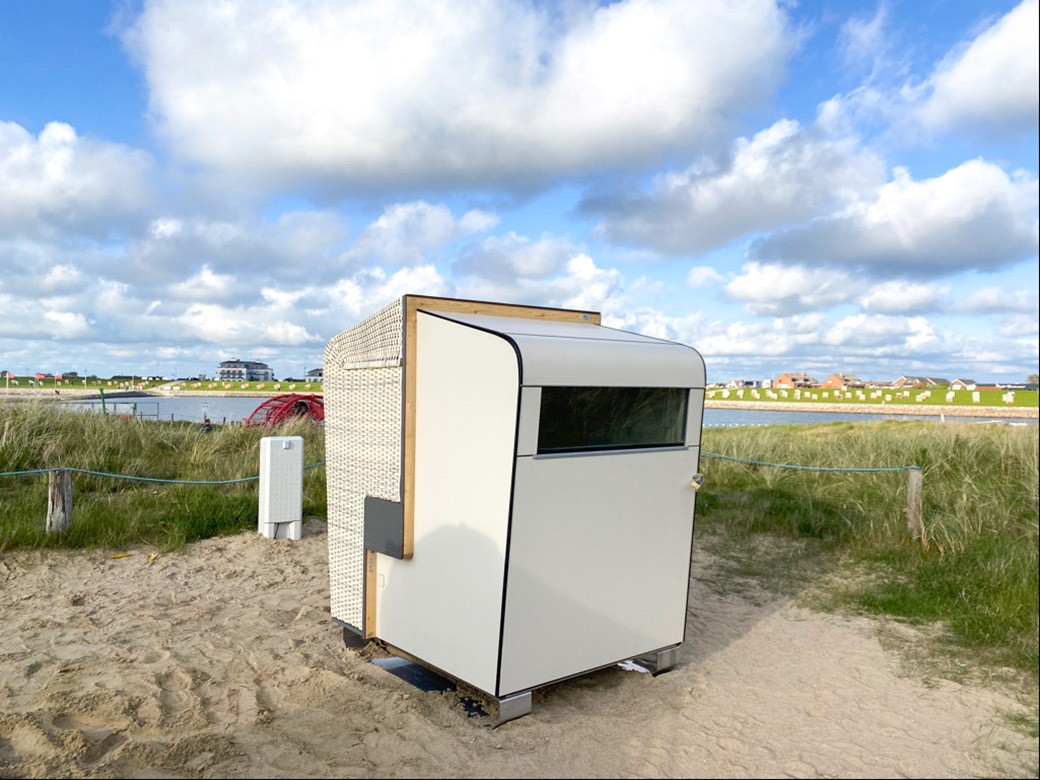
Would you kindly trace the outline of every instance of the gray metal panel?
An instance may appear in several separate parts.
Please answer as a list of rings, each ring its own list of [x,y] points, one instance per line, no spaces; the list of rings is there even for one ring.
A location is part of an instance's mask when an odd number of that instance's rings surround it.
[[[385,554],[398,559],[403,559],[403,503],[370,496],[364,498],[364,547],[369,550]]]

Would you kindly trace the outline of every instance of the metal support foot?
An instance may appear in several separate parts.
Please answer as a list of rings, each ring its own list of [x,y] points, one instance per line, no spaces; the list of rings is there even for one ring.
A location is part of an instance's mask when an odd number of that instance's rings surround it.
[[[651,671],[655,675],[665,672],[673,668],[677,664],[679,653],[679,645],[663,650],[657,652],[654,667]]]
[[[498,717],[495,727],[499,726],[506,722],[522,717],[530,713],[532,709],[532,693],[530,691],[498,699]]]

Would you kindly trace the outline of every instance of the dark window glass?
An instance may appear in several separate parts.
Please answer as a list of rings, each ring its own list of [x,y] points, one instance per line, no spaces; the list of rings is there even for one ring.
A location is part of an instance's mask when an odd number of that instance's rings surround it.
[[[683,445],[684,441],[689,390],[682,388],[572,387],[542,387],[541,404],[537,450],[539,454]]]

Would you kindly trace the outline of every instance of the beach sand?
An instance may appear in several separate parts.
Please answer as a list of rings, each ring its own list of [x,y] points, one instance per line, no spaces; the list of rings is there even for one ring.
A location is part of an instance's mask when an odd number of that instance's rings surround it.
[[[488,718],[468,717],[455,694],[423,692],[369,661],[385,649],[348,650],[329,615],[326,525],[311,519],[300,542],[266,539],[253,532],[195,543],[149,562],[150,549],[137,549],[118,559],[103,551],[18,551],[0,555],[0,777],[583,777],[949,777],[1020,776],[1037,761],[1037,741],[1008,728],[1001,714],[1023,710],[1006,692],[909,673],[900,654],[881,639],[893,627],[872,620],[814,613],[776,596],[722,595],[710,586],[711,556],[698,544],[691,581],[687,638],[675,669],[657,676],[612,667],[535,691],[532,714],[492,729]],[[912,642],[913,630],[899,626],[900,634]]]

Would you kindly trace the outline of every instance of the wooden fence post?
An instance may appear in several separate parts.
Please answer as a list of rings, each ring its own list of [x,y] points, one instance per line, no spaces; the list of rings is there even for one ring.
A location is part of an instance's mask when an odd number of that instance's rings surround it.
[[[918,468],[908,469],[906,518],[907,516],[907,528],[912,540],[916,541],[920,540],[922,544],[927,545],[923,520],[923,472]]]
[[[48,510],[46,522],[46,533],[60,532],[68,528],[71,523],[72,512],[73,506],[71,472],[63,468],[49,472]]]

